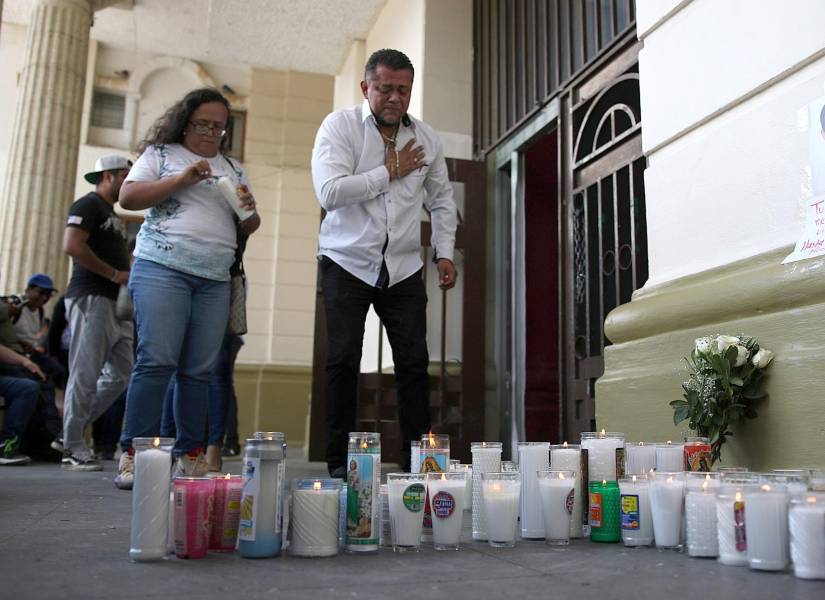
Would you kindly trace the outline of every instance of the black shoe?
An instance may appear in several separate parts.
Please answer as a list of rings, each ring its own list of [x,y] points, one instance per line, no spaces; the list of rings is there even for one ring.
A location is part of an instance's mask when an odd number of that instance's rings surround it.
[[[115,449],[111,448],[102,448],[99,450],[95,449],[95,457],[99,460],[103,460],[110,461],[114,460],[115,453]]]
[[[237,444],[235,445],[228,445],[223,448],[222,453],[222,458],[227,459],[240,458],[240,448]]]
[[[61,465],[62,470],[73,471],[102,471],[103,467],[90,451],[78,452],[74,453],[64,449]]]
[[[340,466],[336,467],[328,466],[328,471],[331,478],[334,478],[346,480],[346,470],[345,466]]]
[[[18,452],[19,441],[16,436],[6,440],[0,444],[0,465],[21,465],[29,463],[32,459],[28,456]]]

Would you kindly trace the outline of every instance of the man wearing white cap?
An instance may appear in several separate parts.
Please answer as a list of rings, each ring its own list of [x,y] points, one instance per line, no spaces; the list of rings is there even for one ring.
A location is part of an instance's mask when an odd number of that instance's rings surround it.
[[[73,258],[72,276],[65,294],[66,317],[72,334],[69,353],[69,374],[64,403],[64,451],[61,468],[72,471],[102,471],[102,466],[87,446],[83,435],[85,427],[102,415],[126,388],[134,361],[132,320],[120,320],[116,315],[116,303],[120,287],[128,282],[130,263],[125,225],[113,210],[120,188],[133,163],[122,156],[108,155],[97,159],[94,170],[84,176],[87,181],[95,185],[95,190],[78,199],[70,209],[64,233],[64,251]]]

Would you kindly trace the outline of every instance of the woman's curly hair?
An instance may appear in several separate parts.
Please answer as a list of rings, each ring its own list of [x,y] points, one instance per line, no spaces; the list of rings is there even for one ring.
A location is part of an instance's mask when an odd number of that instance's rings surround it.
[[[150,128],[145,138],[139,143],[137,151],[140,155],[148,146],[176,143],[183,143],[185,129],[195,111],[203,104],[213,102],[219,102],[226,107],[228,116],[230,112],[230,105],[227,99],[217,90],[213,88],[199,88],[188,93],[179,101],[169,108]],[[225,136],[221,139],[219,150],[223,153],[227,148],[230,141],[229,136]]]

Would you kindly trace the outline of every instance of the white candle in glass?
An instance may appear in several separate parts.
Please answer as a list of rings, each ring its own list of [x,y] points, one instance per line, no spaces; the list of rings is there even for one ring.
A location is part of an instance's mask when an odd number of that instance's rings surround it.
[[[520,485],[518,472],[509,472],[505,473],[484,473],[482,480],[482,491],[487,521],[487,533],[488,543],[494,547],[511,547],[515,545],[517,520],[519,512]]]
[[[789,562],[788,521],[788,493],[784,486],[774,484],[766,479],[761,485],[746,488],[744,494],[745,508],[745,518],[747,530],[747,553],[749,566],[753,569],[762,570],[784,570]]]
[[[552,445],[550,451],[550,466],[552,470],[566,470],[575,472],[574,496],[573,511],[570,526],[570,538],[583,538],[583,507],[585,499],[585,492],[588,482],[582,479],[582,461],[580,445],[568,445],[566,441],[563,445]]]
[[[651,444],[645,444],[645,442],[640,442],[636,443],[628,443],[625,445],[626,467],[626,475],[629,477],[633,475],[644,476],[651,470],[656,469],[656,446]]]
[[[420,441],[416,440],[412,440],[410,443],[411,449],[411,473],[419,473],[421,465],[421,456],[420,458],[421,445]]]
[[[794,575],[799,578],[808,579],[825,579],[825,493],[807,493],[793,498],[789,512],[789,526],[791,559],[793,563]]]
[[[684,496],[684,472],[665,472],[657,471],[653,475],[650,487],[651,512],[656,546],[660,548],[678,548],[681,542]]]
[[[426,478],[431,507],[432,517],[433,542],[435,550],[458,550],[463,519],[463,508],[467,475],[466,471],[459,470],[451,473],[427,473]]]
[[[717,557],[719,552],[716,510],[716,497],[715,493],[719,485],[719,473],[688,472],[687,477],[685,504],[686,536],[687,552],[689,556],[700,557]]]
[[[673,444],[670,440],[663,444],[656,444],[656,471],[673,472],[684,471],[684,444]]]
[[[549,442],[520,442],[518,445],[519,471],[522,475],[521,480],[520,503],[520,519],[521,537],[527,539],[544,539],[545,531],[541,499],[539,495],[537,472],[549,470]]]
[[[565,545],[569,543],[570,535],[570,521],[572,517],[575,494],[575,484],[576,474],[572,471],[554,471],[548,470],[537,472],[537,479],[540,497],[544,528],[544,536],[547,544],[554,545]]]
[[[390,473],[387,480],[390,518],[394,552],[418,551],[420,547],[426,496],[426,491],[423,474],[395,473]]]
[[[747,485],[755,485],[758,481],[758,475],[754,473],[737,472],[729,474],[725,473],[716,494],[717,536],[720,563],[729,566],[744,566],[748,565],[747,554],[747,542],[745,518],[744,490]]]
[[[620,495],[620,508],[622,535],[622,539],[625,546],[649,546],[653,541],[653,527],[650,503],[650,482],[645,476],[634,475],[619,481]]]
[[[456,468],[456,472],[460,472],[465,473],[465,492],[464,497],[463,510],[472,510],[472,488],[473,484],[472,465],[466,464],[459,464]]]
[[[293,491],[292,500],[292,537],[289,549],[294,556],[313,557],[333,556],[338,552],[339,505],[340,480],[302,480]]]
[[[607,432],[603,430],[599,432],[582,432],[581,437],[581,448],[588,451],[588,472],[589,482],[617,481],[621,474],[617,468],[617,450],[621,449],[622,455],[624,451],[624,433]]]
[[[130,536],[130,558],[135,561],[147,561],[163,559],[167,554],[170,498],[171,449],[174,443],[172,438],[135,438],[133,444],[135,448],[134,483],[132,494],[132,514]]]
[[[502,446],[501,442],[471,442],[473,488],[472,489],[472,531],[473,539],[480,541],[487,540],[487,529],[482,491],[482,473],[500,472],[501,466],[501,458]]]

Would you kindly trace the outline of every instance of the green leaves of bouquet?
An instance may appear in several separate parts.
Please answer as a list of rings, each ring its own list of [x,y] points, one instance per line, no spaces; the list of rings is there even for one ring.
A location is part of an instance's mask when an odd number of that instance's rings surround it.
[[[689,369],[689,379],[682,385],[684,399],[669,402],[674,411],[674,425],[689,420],[689,428],[701,436],[708,437],[713,449],[713,461],[718,460],[721,454],[721,447],[732,434],[731,427],[758,416],[753,404],[765,396],[763,381],[765,368],[769,365],[774,356],[772,352],[759,346],[755,338],[741,335],[737,336],[718,335],[714,337],[704,337],[697,339],[689,358],[685,359]]]

